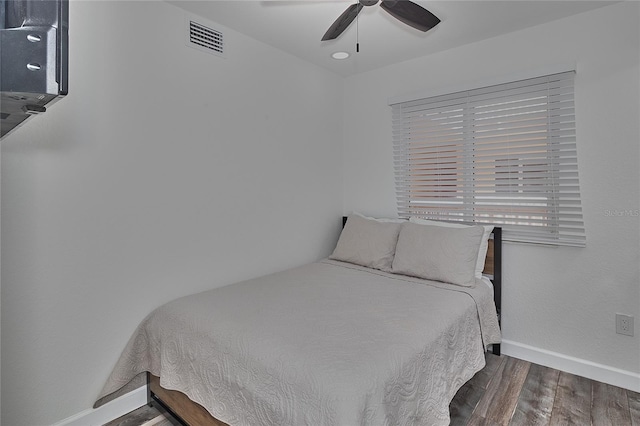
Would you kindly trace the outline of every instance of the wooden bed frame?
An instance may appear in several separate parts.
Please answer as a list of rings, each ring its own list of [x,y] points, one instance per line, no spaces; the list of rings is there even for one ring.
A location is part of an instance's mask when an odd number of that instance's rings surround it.
[[[148,405],[156,407],[160,411],[164,413],[173,424],[183,426],[230,426],[215,418],[202,406],[192,401],[184,394],[178,391],[165,389],[160,386],[160,378],[147,372]],[[494,289],[494,299],[498,314],[498,319],[500,323],[501,303],[502,263],[502,228],[495,226],[490,240],[483,273],[490,276]],[[493,344],[492,349],[493,354],[500,355],[500,344]],[[346,222],[347,217],[343,217],[343,227]]]

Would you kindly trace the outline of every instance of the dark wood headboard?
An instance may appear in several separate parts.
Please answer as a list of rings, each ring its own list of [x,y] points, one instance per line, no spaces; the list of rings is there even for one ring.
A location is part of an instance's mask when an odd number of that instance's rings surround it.
[[[498,321],[501,322],[501,298],[502,276],[502,227],[494,227],[489,242],[483,273],[490,276],[493,284],[494,294],[494,300],[498,315]],[[492,347],[493,354],[500,355],[500,345],[495,343]],[[342,222],[343,228],[346,223],[347,216],[343,216]]]

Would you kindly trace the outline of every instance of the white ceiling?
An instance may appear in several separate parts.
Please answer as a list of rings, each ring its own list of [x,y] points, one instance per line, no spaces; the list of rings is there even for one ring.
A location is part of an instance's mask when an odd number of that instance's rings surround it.
[[[279,49],[345,76],[356,74],[395,63],[526,28],[611,4],[616,1],[570,0],[558,1],[526,0],[496,1],[483,0],[461,1],[454,0],[436,1],[415,0],[418,4],[427,9],[441,19],[442,23],[424,34],[398,21],[387,13],[378,5],[364,8],[355,22],[336,40],[321,42],[321,37],[338,16],[355,0],[252,1],[248,0],[223,1],[213,0],[175,0],[169,2],[190,12],[249,36]],[[351,54],[350,58],[340,61],[332,59],[330,54],[337,51],[345,51]],[[356,53],[356,36],[359,40],[360,52]]]

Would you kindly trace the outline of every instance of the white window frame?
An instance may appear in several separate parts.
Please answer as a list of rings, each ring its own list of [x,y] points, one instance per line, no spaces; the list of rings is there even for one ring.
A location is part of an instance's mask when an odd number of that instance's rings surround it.
[[[393,119],[392,123],[398,211],[400,217],[418,217],[436,220],[498,225],[504,228],[504,241],[584,247],[586,243],[579,189],[574,104],[574,70],[425,98],[390,102]]]

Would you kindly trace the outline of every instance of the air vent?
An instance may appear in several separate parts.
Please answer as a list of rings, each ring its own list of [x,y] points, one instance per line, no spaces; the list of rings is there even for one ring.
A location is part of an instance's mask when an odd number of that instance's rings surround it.
[[[188,18],[187,20],[188,26],[188,43],[190,46],[206,52],[221,56],[224,54],[224,41],[222,33],[192,19]]]

